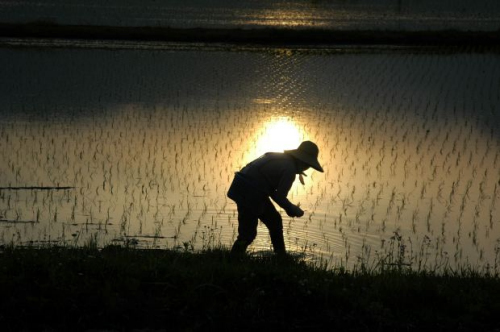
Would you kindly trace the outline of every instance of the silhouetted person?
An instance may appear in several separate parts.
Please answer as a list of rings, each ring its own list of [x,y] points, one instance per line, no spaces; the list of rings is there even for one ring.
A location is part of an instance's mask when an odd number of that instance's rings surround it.
[[[317,159],[319,150],[316,144],[305,140],[296,150],[286,150],[282,153],[269,152],[246,165],[241,171],[236,173],[227,195],[236,202],[238,211],[238,236],[231,250],[231,254],[243,254],[256,237],[259,218],[269,230],[275,254],[286,254],[283,233],[282,217],[271,202],[270,198],[286,211],[287,215],[291,217],[302,217],[304,212],[300,207],[291,203],[287,198],[288,193],[298,173],[303,184],[302,176],[304,171],[311,167],[320,172],[324,172]]]

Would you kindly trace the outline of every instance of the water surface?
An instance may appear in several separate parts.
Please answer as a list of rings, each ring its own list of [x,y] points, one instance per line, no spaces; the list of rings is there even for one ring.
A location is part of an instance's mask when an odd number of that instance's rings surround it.
[[[17,189],[0,189],[0,243],[45,244],[126,243],[140,247],[200,249],[216,245],[230,246],[237,233],[237,216],[234,203],[225,197],[234,172],[265,151],[295,148],[300,141],[308,139],[318,143],[324,174],[308,170],[305,187],[296,182],[288,197],[307,211],[303,218],[289,218],[283,213],[287,248],[293,252],[326,259],[333,265],[376,261],[377,257],[388,256],[414,266],[472,265],[484,267],[498,263],[500,243],[499,187],[500,59],[496,53],[397,50],[260,48],[202,48],[163,44],[161,48],[121,49],[64,48],[0,49],[1,62],[10,64],[0,68],[0,187]],[[266,230],[261,224],[252,251],[256,252],[272,248]],[[75,188],[60,190],[22,190],[26,186]]]
[[[97,0],[39,0],[35,1],[23,0],[1,0],[0,5],[0,22],[29,22],[34,21],[53,22],[61,24],[131,26],[169,26],[179,28],[258,28],[275,27],[304,28],[400,30],[446,30],[450,29],[484,31],[496,31],[500,25],[500,6],[497,0],[474,1],[470,0],[380,0],[376,1],[364,0],[242,0],[238,1],[222,0],[171,0],[167,1],[147,0],[109,0],[104,2]]]

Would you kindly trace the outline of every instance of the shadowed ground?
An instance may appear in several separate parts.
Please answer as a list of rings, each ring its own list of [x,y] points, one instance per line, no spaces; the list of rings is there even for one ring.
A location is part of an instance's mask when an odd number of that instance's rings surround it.
[[[479,31],[458,31],[454,30],[442,31],[348,31],[321,29],[304,29],[276,28],[254,29],[214,29],[192,28],[183,29],[166,27],[126,27],[104,26],[61,25],[44,21],[20,24],[0,23],[0,37],[41,38],[110,39],[117,40],[145,40],[183,42],[251,43],[266,44],[367,44],[374,45],[378,44],[403,45],[432,45],[441,46],[464,45],[498,45],[500,38],[500,33],[496,31],[489,32]]]
[[[456,271],[438,275],[431,271],[423,272],[408,271],[401,266],[380,266],[377,270],[348,272],[341,268],[331,271],[318,267],[312,267],[294,258],[279,260],[271,258],[231,258],[226,250],[215,250],[197,254],[158,250],[135,250],[118,247],[108,247],[101,250],[93,249],[91,244],[87,249],[56,248],[44,249],[21,249],[3,248],[0,254],[0,323],[3,331],[24,330],[153,329],[184,330],[211,329],[234,330],[276,329],[299,330],[340,329],[344,331],[370,330],[375,331],[405,330],[410,331],[432,330],[492,331],[500,327],[497,317],[500,307],[497,295],[500,290],[499,276],[484,276],[468,270]]]

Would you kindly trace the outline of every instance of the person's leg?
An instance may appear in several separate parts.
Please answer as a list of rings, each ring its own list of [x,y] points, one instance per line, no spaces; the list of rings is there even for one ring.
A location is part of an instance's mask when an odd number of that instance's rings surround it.
[[[274,252],[278,254],[285,254],[286,252],[283,234],[282,218],[280,214],[269,199],[267,199],[264,205],[264,212],[259,218],[266,226],[268,228],[273,246]]]
[[[244,254],[248,246],[252,243],[255,238],[257,234],[258,217],[254,213],[252,210],[242,205],[238,204],[237,206],[238,212],[238,236],[232,247],[231,252],[233,254]]]

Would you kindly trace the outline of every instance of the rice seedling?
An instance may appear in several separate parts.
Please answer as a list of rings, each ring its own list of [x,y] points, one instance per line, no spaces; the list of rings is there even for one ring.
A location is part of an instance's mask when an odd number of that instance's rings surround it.
[[[500,61],[495,53],[465,53],[440,54],[397,51],[371,53],[327,50],[295,50],[290,54],[263,49],[255,50],[208,51],[200,49],[161,51],[149,49],[114,52],[60,49],[51,53],[1,49],[0,58],[14,66],[5,73],[13,83],[10,95],[42,95],[40,100],[0,97],[7,114],[0,122],[0,215],[6,220],[34,220],[29,229],[14,223],[0,226],[4,238],[41,240],[44,235],[49,240],[69,238],[77,246],[93,240],[99,246],[116,239],[140,238],[136,246],[171,247],[199,250],[230,243],[237,227],[235,207],[224,195],[235,171],[257,155],[270,124],[285,120],[297,126],[299,138],[317,141],[325,174],[311,174],[304,186],[295,185],[289,194],[308,209],[303,219],[284,218],[289,250],[332,257],[331,266],[336,266],[339,260],[353,267],[359,256],[366,267],[378,256],[393,264],[412,264],[419,268],[476,261],[479,266],[494,266],[498,256],[494,245],[500,237],[498,206],[500,187],[498,180],[499,139],[495,132],[499,103],[495,89],[500,72]],[[58,88],[50,84],[34,86],[27,83],[28,72],[21,64],[30,63],[47,78],[54,69],[53,56],[68,75],[63,81],[68,84],[72,77],[80,79],[81,89],[68,88],[67,95],[57,95]],[[15,190],[11,187],[75,187],[71,190]],[[105,75],[92,70],[94,62],[107,64]],[[254,251],[269,249],[265,241],[254,244]]]

